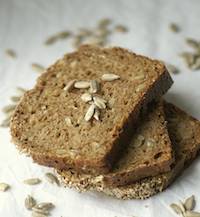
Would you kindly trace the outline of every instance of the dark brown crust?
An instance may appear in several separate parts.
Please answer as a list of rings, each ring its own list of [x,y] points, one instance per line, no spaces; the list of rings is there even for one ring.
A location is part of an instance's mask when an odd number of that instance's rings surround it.
[[[27,153],[31,155],[34,161],[42,165],[53,167],[60,169],[66,169],[73,168],[78,171],[88,173],[99,174],[108,173],[117,159],[125,145],[127,145],[130,141],[134,126],[133,123],[137,123],[136,122],[141,112],[145,111],[148,103],[153,99],[158,98],[162,95],[169,89],[173,82],[169,74],[164,66],[162,64],[161,71],[159,71],[160,76],[153,84],[149,89],[147,93],[146,93],[132,112],[126,120],[124,118],[123,129],[119,128],[117,125],[115,131],[117,133],[115,143],[110,150],[108,150],[107,154],[104,158],[96,159],[94,158],[89,160],[81,158],[75,160],[57,156],[55,154],[41,153],[40,150],[36,151],[27,150],[24,148],[28,144],[21,144],[21,141],[18,140],[17,123],[14,123],[13,118],[11,121],[11,132],[14,143],[18,146],[18,148]],[[45,76],[45,72],[38,80],[37,86],[38,90],[43,88],[42,84],[42,80]],[[31,94],[32,90],[25,94],[26,96]],[[112,48],[116,50],[120,50],[120,48]],[[157,61],[157,63],[160,67],[161,63]],[[17,116],[15,112],[15,117]],[[20,114],[18,114],[19,119]],[[86,50],[88,49],[86,46]]]

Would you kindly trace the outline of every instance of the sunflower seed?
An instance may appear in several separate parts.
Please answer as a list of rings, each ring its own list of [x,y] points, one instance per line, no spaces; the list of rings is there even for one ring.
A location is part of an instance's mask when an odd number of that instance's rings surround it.
[[[178,207],[180,206],[174,203],[173,202],[170,206],[176,214],[180,215],[181,213],[182,215],[182,211],[180,207]]]
[[[31,66],[33,70],[40,73],[44,72],[45,68],[40,64],[36,63],[32,63]]]
[[[74,85],[75,88],[80,89],[85,89],[90,87],[90,82],[86,81],[76,81]]]
[[[86,43],[94,45],[103,46],[105,45],[106,41],[104,37],[94,37],[92,38]]]
[[[57,38],[61,39],[65,39],[70,37],[72,35],[70,31],[61,31],[63,32],[59,32],[57,35]]]
[[[200,217],[200,213],[199,212],[189,211],[185,211],[187,212],[183,215],[186,217]]]
[[[10,105],[6,106],[2,108],[2,112],[7,113],[13,112],[16,106],[17,105]]]
[[[25,207],[29,210],[30,210],[36,205],[36,201],[32,196],[28,195],[25,199]]]
[[[0,183],[0,191],[4,191],[3,192],[7,191],[10,187],[11,186],[6,183]]]
[[[77,80],[73,80],[69,81],[65,87],[62,89],[69,92],[73,89],[74,85],[74,84],[76,81]]]
[[[17,56],[16,52],[12,49],[9,49],[5,50],[6,55],[12,58],[16,58]]]
[[[57,41],[58,39],[59,38],[55,35],[48,37],[44,43],[46,44],[44,45],[51,45]]]
[[[99,90],[100,85],[99,84],[96,80],[91,80],[90,85],[90,90],[89,88],[90,93],[97,93]]]
[[[173,23],[170,23],[169,27],[172,32],[176,33],[180,32],[180,28],[177,24]]]
[[[141,80],[145,78],[145,75],[143,74],[139,75],[136,75],[134,78],[134,80]]]
[[[38,178],[29,178],[31,179],[27,179],[23,181],[25,183],[23,184],[32,185],[36,185],[40,183],[42,181]]]
[[[94,114],[95,110],[95,105],[93,104],[91,104],[86,113],[84,118],[86,122],[87,120],[87,122],[90,121]]]
[[[143,135],[138,135],[137,139],[135,140],[134,145],[135,147],[139,147],[144,143],[145,139]]]
[[[197,58],[196,59],[193,65],[192,64],[190,68],[194,70],[199,70],[200,68],[200,56]]]
[[[47,217],[48,215],[43,214],[35,212],[32,212],[32,217]]]
[[[190,47],[196,49],[194,50],[199,50],[200,49],[200,45],[198,41],[194,39],[190,38],[186,38],[186,42]]]
[[[96,96],[93,97],[94,103],[97,107],[101,109],[105,109],[106,107],[106,100],[103,99],[103,98]]]
[[[4,119],[0,125],[0,127],[9,127],[10,123],[10,117],[9,117],[5,119]]]
[[[155,140],[150,138],[150,140],[149,138],[146,142],[147,147],[151,147],[155,144]]]
[[[105,28],[111,23],[111,19],[107,18],[105,18],[101,19],[98,23],[98,28]]]
[[[144,89],[145,88],[145,84],[141,84],[137,86],[135,91],[138,92]]]
[[[13,96],[9,99],[11,99],[11,101],[15,102],[19,102],[21,97],[19,96]]]
[[[45,176],[47,180],[48,181],[53,184],[56,183],[59,187],[59,183],[60,184],[58,179],[54,174],[50,173],[46,173]]]
[[[186,210],[183,203],[181,202],[183,201],[179,201],[179,206],[183,214],[184,213],[185,213]]]
[[[92,31],[91,31],[88,29],[84,28],[80,28],[79,31],[79,35],[84,36],[82,37],[86,37],[92,35]]]
[[[98,122],[100,119],[100,110],[96,107],[95,110],[94,117]]]
[[[181,53],[180,55],[184,60],[188,67],[190,67],[194,64],[196,59],[196,55],[192,53],[186,52]]]
[[[65,121],[68,127],[69,126],[73,126],[72,121],[70,117],[66,117],[65,120]]]
[[[105,74],[103,74],[101,78],[103,81],[113,81],[121,78],[120,77],[120,76],[115,74],[109,73]]]
[[[186,210],[193,210],[195,206],[195,199],[193,194],[192,196],[186,199],[184,203],[184,208],[185,206]]]
[[[127,27],[122,25],[119,25],[115,26],[115,31],[118,32],[124,33],[128,31]]]
[[[35,207],[39,209],[48,210],[50,210],[54,208],[55,207],[53,203],[49,202],[44,202],[37,204]]]
[[[86,93],[82,94],[81,98],[84,102],[88,102],[92,100],[92,95],[89,93]]]
[[[75,68],[78,62],[75,60],[71,62],[70,65],[71,68]]]
[[[21,87],[18,87],[16,88],[17,90],[20,94],[24,94],[27,90]]]
[[[74,40],[72,43],[73,47],[78,48],[82,43],[84,39],[85,38],[81,35],[76,35],[73,40]]]
[[[171,64],[167,64],[166,66],[169,72],[175,74],[179,73],[179,72],[178,68]]]
[[[49,211],[45,209],[38,208],[35,206],[36,207],[32,207],[33,212],[40,214],[47,215],[49,215]]]

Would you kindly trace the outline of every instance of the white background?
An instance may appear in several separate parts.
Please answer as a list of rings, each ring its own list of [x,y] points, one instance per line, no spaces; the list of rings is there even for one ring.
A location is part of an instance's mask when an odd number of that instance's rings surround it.
[[[110,44],[126,47],[136,52],[166,61],[174,64],[181,69],[181,73],[173,76],[175,83],[166,97],[170,100],[196,117],[200,119],[200,71],[190,72],[178,56],[181,51],[189,50],[184,41],[184,37],[192,37],[200,40],[200,0],[185,1],[163,0],[145,1],[121,0],[93,0],[89,1],[79,0],[33,0],[0,0],[0,108],[9,103],[9,96],[16,94],[15,86],[21,86],[27,88],[31,88],[35,82],[36,74],[30,67],[30,63],[37,62],[47,66],[67,52],[71,51],[70,41],[63,41],[49,47],[43,46],[43,42],[50,34],[67,29],[75,30],[80,27],[93,27],[100,18],[109,17],[116,23],[126,24],[130,30],[128,34],[117,34],[112,37]],[[150,217],[169,217],[174,215],[168,207],[170,203],[194,194],[197,196],[197,208],[200,212],[200,159],[196,160],[190,168],[166,191],[150,199],[143,201],[122,201],[110,198],[103,195],[91,193],[80,194],[73,190],[60,188],[50,184],[45,181],[41,184],[33,187],[22,184],[23,179],[31,177],[43,177],[44,171],[50,170],[32,163],[31,159],[19,154],[14,146],[10,141],[9,129],[0,129],[0,182],[8,182],[12,187],[8,192],[0,193],[0,217],[23,217],[31,215],[24,207],[24,198],[30,193],[40,201],[51,201],[56,204],[56,209],[52,212],[52,216],[59,217],[123,217],[127,216]],[[168,26],[170,22],[177,22],[183,30],[177,34],[170,32]],[[8,48],[13,48],[18,53],[18,58],[14,60],[7,57],[4,52]],[[5,117],[0,112],[0,122]]]

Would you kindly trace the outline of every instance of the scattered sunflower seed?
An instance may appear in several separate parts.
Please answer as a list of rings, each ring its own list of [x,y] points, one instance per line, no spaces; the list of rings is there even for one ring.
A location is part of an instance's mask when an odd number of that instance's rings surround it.
[[[120,76],[115,74],[109,73],[105,74],[103,74],[101,78],[103,81],[113,81],[121,78],[120,77]]]
[[[10,117],[9,117],[5,119],[4,119],[0,125],[0,127],[9,127],[10,123]]]
[[[87,122],[90,121],[94,114],[95,110],[95,105],[93,104],[91,104],[86,113],[84,118],[86,122],[87,120]]]
[[[55,43],[57,41],[58,37],[55,35],[48,37],[45,42],[45,45],[51,45]]]
[[[107,18],[105,18],[101,19],[98,23],[98,27],[101,28],[106,28],[110,23],[111,25],[111,19]]]
[[[47,215],[35,212],[32,212],[32,217],[47,217]]]
[[[24,201],[26,209],[30,210],[36,205],[36,201],[32,196],[28,195],[25,199],[25,203]]]
[[[64,86],[63,90],[68,91],[68,92],[72,90],[74,86],[75,80],[70,80],[72,81],[69,81],[65,87]]]
[[[86,37],[92,35],[92,31],[88,29],[84,28],[80,28],[79,31],[79,35],[84,36],[82,37]]]
[[[49,212],[49,210],[38,208],[35,206],[36,207],[32,207],[33,212],[40,214],[47,215],[51,214]]]
[[[16,58],[17,56],[16,52],[12,49],[9,49],[5,50],[6,55],[12,58]]]
[[[11,186],[6,183],[0,183],[0,191],[4,191],[3,192],[7,191],[10,187]]]
[[[195,205],[195,199],[193,194],[192,196],[186,199],[184,203],[184,208],[185,206],[186,210],[190,210],[189,211],[194,209]]]
[[[90,82],[86,81],[77,81],[74,83],[74,87],[78,89],[85,89],[90,87]]]
[[[127,27],[123,25],[116,25],[115,27],[115,31],[119,32],[124,33],[128,31]]]
[[[180,206],[174,203],[173,202],[170,206],[176,214],[180,215],[181,213],[182,215],[182,211],[180,207]]]
[[[106,100],[103,99],[103,98],[96,96],[93,97],[94,103],[99,109],[105,109],[106,107]]]
[[[89,93],[86,93],[82,94],[81,98],[84,102],[88,102],[92,100],[92,95]]]
[[[180,27],[175,23],[170,23],[169,27],[172,32],[176,33],[180,32]]]
[[[69,31],[61,31],[63,32],[59,32],[57,35],[58,38],[60,39],[64,39],[68,38],[73,34]]]
[[[53,203],[49,202],[44,202],[37,204],[35,207],[39,209],[48,210],[50,210],[54,208],[55,207]]]
[[[90,93],[97,93],[99,90],[100,84],[95,80],[91,80],[90,85],[90,90],[89,88]]]
[[[46,173],[45,176],[48,182],[52,183],[52,184],[56,183],[59,187],[59,183],[60,184],[58,179],[54,174],[50,173]]]
[[[2,108],[2,112],[7,113],[13,112],[16,106],[17,105],[10,105],[6,106]]]
[[[32,63],[31,66],[33,70],[40,73],[44,72],[45,69],[44,66],[43,66],[40,64],[36,63]]]
[[[167,64],[166,66],[170,73],[177,74],[179,73],[179,69],[173,65],[171,64]]]
[[[18,87],[16,88],[19,93],[24,94],[27,90],[21,87]]]
[[[31,179],[27,179],[23,181],[25,183],[23,184],[32,185],[36,185],[42,182],[41,181],[39,178],[29,178]]]
[[[200,68],[200,56],[196,58],[194,63],[193,66],[192,64],[190,68],[194,70],[199,70]]]
[[[195,54],[188,52],[184,52],[179,55],[182,57],[189,68],[195,63],[196,58],[196,54]]]
[[[179,206],[183,214],[184,213],[185,213],[186,210],[183,203],[181,202],[183,201],[179,201]]]
[[[19,102],[21,97],[19,96],[13,96],[10,98],[12,102]]]
[[[189,211],[185,211],[187,212],[183,215],[186,217],[200,217],[200,213],[199,212]]]
[[[200,48],[200,44],[197,40],[190,38],[186,38],[186,41],[187,45],[191,46],[189,47],[196,49],[194,50],[199,50]]]

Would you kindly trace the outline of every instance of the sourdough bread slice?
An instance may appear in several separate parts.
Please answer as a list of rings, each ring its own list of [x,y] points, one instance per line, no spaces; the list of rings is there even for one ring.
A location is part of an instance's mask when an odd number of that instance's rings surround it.
[[[63,169],[73,168],[78,171],[99,174],[106,173],[110,170],[120,154],[125,145],[129,143],[135,124],[140,113],[147,103],[165,93],[172,83],[171,78],[165,67],[161,62],[137,55],[121,48],[102,48],[91,46],[83,46],[76,52],[66,55],[49,68],[38,79],[34,88],[26,93],[15,111],[11,121],[11,132],[13,140],[20,150],[31,155],[34,160],[40,164]],[[100,114],[100,121],[93,119],[94,107],[82,100],[81,96],[89,91],[95,92],[96,88],[98,93],[92,93],[96,98],[96,106],[101,107]],[[98,86],[93,84],[93,88],[87,88],[92,80],[97,80]],[[105,101],[97,102],[98,96],[102,97]],[[73,85],[73,80],[86,82],[77,82]]]
[[[103,192],[108,195],[116,197],[120,199],[145,199],[155,194],[164,190],[175,178],[185,167],[189,165],[196,156],[200,148],[200,122],[175,106],[169,103],[165,103],[165,107],[166,119],[168,122],[168,129],[170,137],[173,142],[173,146],[175,151],[175,156],[176,160],[172,167],[171,171],[153,177],[149,177],[128,185],[117,187],[113,186],[107,186],[102,184],[102,180],[100,177],[93,180],[92,176],[80,174],[73,171],[58,171],[62,180],[66,186],[73,187],[80,191],[93,190]]]

